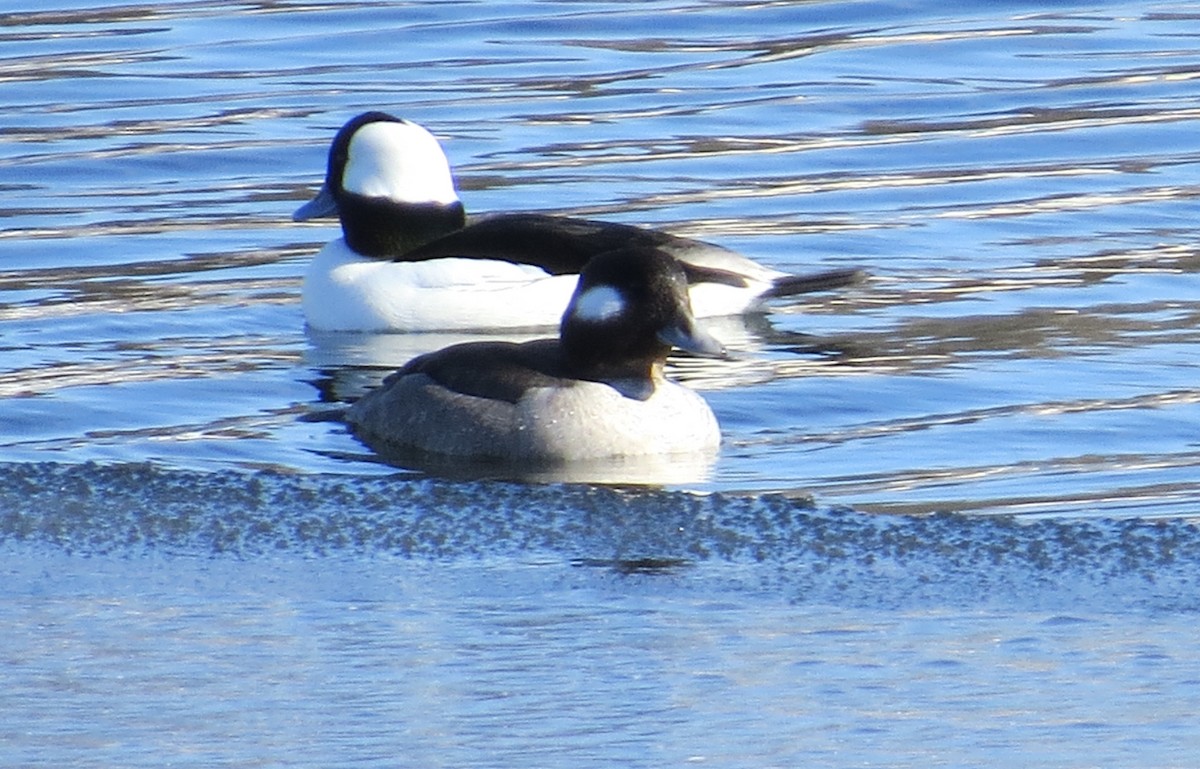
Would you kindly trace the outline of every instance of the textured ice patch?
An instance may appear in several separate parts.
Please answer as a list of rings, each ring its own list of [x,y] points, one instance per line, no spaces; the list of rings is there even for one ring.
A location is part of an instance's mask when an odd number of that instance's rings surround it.
[[[398,477],[300,476],[269,473],[200,473],[162,470],[144,465],[119,466],[0,465],[0,541],[89,554],[160,553],[253,558],[268,554],[386,556],[428,560],[515,559],[611,568],[622,573],[666,571],[711,586],[778,591],[789,600],[858,605],[995,605],[1054,610],[1197,609],[1200,605],[1200,530],[1191,520],[1033,520],[955,515],[889,516],[814,509],[809,500],[780,496],[729,496],[583,486],[444,481]]]

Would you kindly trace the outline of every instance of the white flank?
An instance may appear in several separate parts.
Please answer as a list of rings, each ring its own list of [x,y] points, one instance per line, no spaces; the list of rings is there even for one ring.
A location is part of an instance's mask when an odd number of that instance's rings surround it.
[[[309,326],[322,331],[455,331],[478,330],[498,331],[516,328],[556,328],[576,282],[575,275],[550,276],[536,267],[487,260],[450,258],[419,262],[391,262],[362,258],[347,247],[341,238],[327,245],[313,260],[306,274],[302,292],[303,307]]]

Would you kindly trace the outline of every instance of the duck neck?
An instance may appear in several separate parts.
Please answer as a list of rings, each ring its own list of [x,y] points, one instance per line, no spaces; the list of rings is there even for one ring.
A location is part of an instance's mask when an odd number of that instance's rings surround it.
[[[617,358],[596,354],[594,349],[576,347],[573,351],[568,349],[566,359],[571,375],[580,379],[608,384],[628,397],[640,400],[648,399],[662,380],[665,354],[657,351],[640,355],[630,355]]]
[[[399,203],[384,199],[348,194],[338,204],[344,238],[352,250],[365,256],[383,259],[396,259],[431,241],[462,228],[466,220],[464,208],[461,203]]]

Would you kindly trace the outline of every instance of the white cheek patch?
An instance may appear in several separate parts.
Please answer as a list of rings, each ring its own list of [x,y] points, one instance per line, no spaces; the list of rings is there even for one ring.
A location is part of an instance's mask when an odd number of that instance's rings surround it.
[[[355,132],[349,144],[347,161],[342,178],[343,188],[350,192],[370,197],[381,197],[399,202],[451,204],[458,200],[448,162],[435,137],[423,128],[411,123],[380,121],[366,124]]]
[[[620,292],[611,286],[602,285],[587,289],[577,297],[572,314],[574,318],[589,322],[603,322],[619,316],[625,312],[626,302]]]

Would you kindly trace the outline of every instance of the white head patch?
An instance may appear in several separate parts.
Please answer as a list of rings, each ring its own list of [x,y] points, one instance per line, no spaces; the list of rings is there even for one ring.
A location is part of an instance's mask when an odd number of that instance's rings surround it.
[[[626,302],[619,290],[607,285],[599,285],[588,289],[581,293],[575,301],[572,316],[577,319],[592,322],[602,322],[621,315],[626,310]]]
[[[451,204],[458,201],[448,162],[436,138],[421,126],[407,122],[378,121],[365,124],[354,133],[349,143],[348,156],[342,179],[343,188],[350,192],[370,197],[381,197],[399,202]]]

